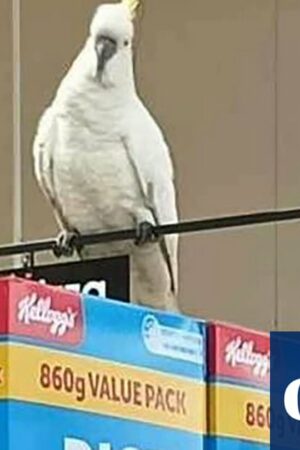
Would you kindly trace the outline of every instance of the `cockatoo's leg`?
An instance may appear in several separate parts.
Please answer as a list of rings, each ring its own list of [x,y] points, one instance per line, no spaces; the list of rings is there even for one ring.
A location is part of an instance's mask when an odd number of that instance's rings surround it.
[[[80,257],[80,255],[82,248],[77,245],[77,240],[80,235],[78,231],[74,229],[70,230],[64,229],[58,235],[56,244],[53,250],[55,256],[58,258],[63,257],[61,256],[69,257],[73,256],[75,250]]]
[[[155,213],[154,202],[154,191],[152,183],[148,183],[147,188],[147,193],[145,196],[145,201],[146,209],[142,209],[137,212],[136,221],[137,225],[136,230],[136,234],[135,245],[140,246],[149,243],[155,243],[159,241],[159,237],[154,230],[155,225],[158,224]]]
[[[135,244],[139,246],[149,243],[154,243],[158,241],[159,237],[154,230],[154,225],[147,221],[144,221],[137,224]]]

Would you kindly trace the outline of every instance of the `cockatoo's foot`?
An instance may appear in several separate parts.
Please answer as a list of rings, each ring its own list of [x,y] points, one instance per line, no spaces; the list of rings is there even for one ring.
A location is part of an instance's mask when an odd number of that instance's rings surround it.
[[[59,233],[58,238],[57,236],[56,244],[53,249],[54,255],[58,258],[63,257],[61,256],[69,257],[73,256],[75,249],[79,254],[80,250],[79,248],[76,244],[77,238],[80,236],[79,232],[75,230],[71,231],[63,230],[63,231]]]
[[[147,243],[153,243],[158,241],[159,237],[156,232],[155,233],[154,226],[149,222],[145,221],[140,223],[137,226],[135,243],[138,247]]]

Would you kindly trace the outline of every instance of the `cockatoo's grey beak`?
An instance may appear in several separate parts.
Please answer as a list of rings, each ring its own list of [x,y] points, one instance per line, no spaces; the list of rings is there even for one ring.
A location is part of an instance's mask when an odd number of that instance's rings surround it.
[[[96,43],[95,48],[97,55],[97,75],[101,78],[103,72],[106,64],[109,60],[113,57],[117,50],[117,42],[113,39],[108,37],[102,36],[98,38]]]

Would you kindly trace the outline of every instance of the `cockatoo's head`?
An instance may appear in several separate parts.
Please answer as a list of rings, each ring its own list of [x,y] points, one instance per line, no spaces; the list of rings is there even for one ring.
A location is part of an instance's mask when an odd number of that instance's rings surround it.
[[[92,21],[90,29],[90,37],[89,39],[92,52],[94,52],[94,61],[96,66],[93,71],[100,82],[103,78],[104,72],[108,70],[109,66],[114,69],[114,72],[118,71],[125,72],[128,65],[132,66],[132,44],[134,32],[133,21],[135,11],[139,4],[139,0],[124,0],[118,4],[104,4],[99,6]]]

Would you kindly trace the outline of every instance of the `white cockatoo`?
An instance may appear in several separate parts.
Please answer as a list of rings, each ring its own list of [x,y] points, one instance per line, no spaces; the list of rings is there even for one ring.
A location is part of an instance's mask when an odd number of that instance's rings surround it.
[[[93,18],[86,43],[60,85],[53,101],[42,116],[34,142],[34,168],[39,185],[50,202],[61,230],[58,247],[65,253],[69,248],[73,233],[89,233],[134,228],[138,229],[136,242],[116,242],[87,247],[81,250],[80,256],[87,259],[129,253],[131,264],[131,302],[171,311],[178,310],[177,296],[178,282],[177,267],[178,237],[174,235],[153,239],[153,226],[178,222],[173,170],[169,149],[159,127],[137,94],[134,77],[132,44],[134,31],[133,20],[139,0],[123,0],[120,4],[100,4]]]

